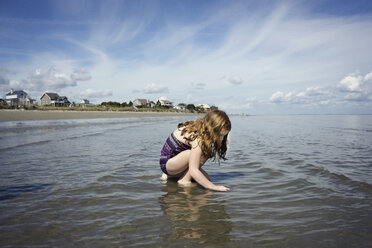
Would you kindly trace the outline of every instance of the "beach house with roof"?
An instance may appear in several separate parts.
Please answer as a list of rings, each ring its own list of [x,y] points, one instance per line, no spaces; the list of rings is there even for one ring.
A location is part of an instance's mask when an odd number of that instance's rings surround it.
[[[172,108],[173,107],[173,103],[171,101],[163,99],[159,99],[160,105],[164,107],[167,107]]]
[[[34,103],[36,101],[30,97],[25,91],[21,90],[15,90],[11,89],[9,93],[6,94],[6,98],[5,100],[8,105],[29,105]]]
[[[174,105],[174,109],[181,110],[186,110],[186,104],[182,103],[179,104],[175,106]]]
[[[66,96],[60,96],[56,93],[53,93],[45,92],[40,99],[40,104],[43,106],[55,106],[57,107],[70,106],[71,103],[70,102]]]
[[[207,111],[211,109],[211,107],[207,104],[201,104],[197,106],[199,107],[197,108],[203,109],[201,110]]]
[[[133,106],[136,107],[149,107],[151,108],[155,106],[155,103],[152,101],[147,100],[149,99],[137,99],[133,101]]]
[[[90,105],[90,101],[87,99],[83,99],[80,103],[80,105],[85,106]]]

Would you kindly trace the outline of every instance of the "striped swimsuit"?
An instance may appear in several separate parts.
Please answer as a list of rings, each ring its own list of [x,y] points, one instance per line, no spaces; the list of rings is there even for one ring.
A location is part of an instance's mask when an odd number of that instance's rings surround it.
[[[168,175],[168,173],[166,170],[166,164],[169,159],[175,156],[179,153],[185,150],[189,150],[192,148],[191,147],[181,142],[175,137],[173,133],[172,133],[166,141],[161,151],[160,160],[160,167],[163,172]]]

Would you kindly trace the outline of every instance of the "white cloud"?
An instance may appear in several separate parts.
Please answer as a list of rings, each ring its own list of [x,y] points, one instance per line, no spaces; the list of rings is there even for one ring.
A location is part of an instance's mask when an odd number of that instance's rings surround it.
[[[364,82],[363,76],[359,75],[349,75],[342,79],[337,86],[340,89],[347,92],[361,92],[362,90],[362,86]]]
[[[15,89],[18,90],[16,89],[21,89],[23,86],[24,85],[20,82],[16,80],[10,80],[9,83],[9,88]]]
[[[31,85],[33,89],[48,89],[57,90],[62,89],[68,87],[72,87],[77,85],[76,81],[72,80],[70,76],[64,73],[60,72],[54,67],[53,66],[48,69],[48,70],[44,72],[40,69],[36,69],[34,73],[30,75],[29,79],[24,80]]]
[[[238,76],[234,76],[229,79],[229,83],[233,84],[234,85],[239,85],[243,83],[243,80]]]
[[[83,91],[79,94],[84,98],[100,98],[112,96],[113,93],[112,90],[99,90],[87,89]]]
[[[48,69],[48,70],[44,71],[39,68],[37,69],[26,78],[22,80],[10,80],[10,87],[16,87],[35,92],[54,91],[64,89],[64,88],[77,86],[76,81],[72,80],[70,76],[64,73],[60,72],[53,66]]]
[[[303,95],[304,96],[317,96],[326,94],[329,93],[325,91],[319,87],[308,87],[305,92],[300,92],[299,94]]]
[[[254,106],[258,104],[259,102],[257,98],[258,97],[252,97],[250,98],[246,98],[243,105],[241,106],[244,108],[250,109]]]
[[[91,76],[89,71],[85,68],[78,68],[80,69],[75,69],[73,73],[71,75],[71,79],[77,81],[86,81],[91,79]]]
[[[66,72],[59,69],[54,65],[46,68],[48,69],[38,68],[34,69],[32,73],[30,73],[26,76],[20,79],[8,79],[7,71],[0,69],[0,82],[3,86],[1,91],[7,91],[11,88],[16,89],[20,89],[24,90],[31,95],[39,95],[47,91],[56,92],[60,92],[67,88],[72,87],[76,87],[79,81],[89,80],[91,78],[90,74],[88,70],[82,68],[73,70],[71,74]]]
[[[148,84],[143,91],[146,94],[158,94],[169,93],[169,91],[168,87],[162,86],[163,85],[158,85],[154,83],[150,83],[152,84]]]
[[[337,86],[337,87],[341,92],[345,92],[347,93],[344,97],[343,99],[347,101],[366,102],[372,101],[372,84],[371,86],[372,78],[372,72],[371,72],[363,76],[363,75],[358,74],[351,74],[342,79]]]
[[[279,103],[284,101],[285,99],[285,95],[282,91],[278,91],[278,92],[273,93],[271,97],[270,96],[270,101],[274,102],[275,103]]]
[[[317,105],[323,106],[327,106],[332,103],[345,104],[348,102],[372,102],[372,86],[370,83],[372,80],[372,72],[365,75],[365,76],[357,74],[350,74],[345,77],[338,83],[332,86],[327,89],[323,87],[309,87],[305,90],[297,93],[295,91],[291,91],[287,93],[280,91],[273,93],[270,98],[270,101],[277,104],[283,103],[294,104],[300,104],[312,106]]]
[[[64,89],[62,88],[77,86],[77,85],[76,81],[72,80],[71,77],[66,74],[62,73],[54,73],[56,74],[52,74],[48,75],[48,74],[43,75],[42,80],[44,80],[44,83],[50,87],[56,89]],[[39,74],[36,80],[40,80]]]
[[[79,23],[85,25],[76,25],[69,20],[62,20],[56,25],[50,20],[51,29],[47,36],[39,32],[34,34],[22,28],[26,25],[10,25],[15,32],[23,35],[14,38],[25,44],[17,49],[8,49],[0,45],[0,50],[13,55],[2,59],[8,69],[17,68],[11,76],[13,84],[43,91],[69,89],[72,95],[85,89],[78,81],[91,80],[85,87],[95,89],[115,88],[115,100],[127,98],[136,98],[140,94],[166,94],[172,91],[172,99],[188,99],[187,102],[217,102],[225,96],[235,96],[221,102],[250,107],[257,103],[244,100],[247,92],[266,100],[271,95],[270,100],[274,103],[318,104],[325,105],[333,103],[337,100],[370,99],[359,93],[368,92],[367,82],[372,80],[372,72],[364,76],[362,82],[359,78],[344,81],[337,87],[340,72],[346,73],[357,68],[364,70],[371,57],[372,23],[367,15],[338,16],[334,15],[315,15],[311,10],[312,4],[307,4],[277,1],[273,5],[256,6],[244,1],[223,6],[214,4],[202,7],[200,11],[201,17],[191,21],[181,21],[177,15],[171,15],[173,6],[168,13],[160,13],[162,8],[147,8],[152,15],[139,15],[130,3],[126,9],[135,11],[130,15],[123,14],[123,9],[114,5],[100,4],[95,7],[103,9],[93,22],[85,17]],[[45,65],[56,64],[59,70],[49,75],[42,69],[36,72],[32,77],[26,74],[30,69],[30,65]],[[40,46],[47,45],[42,55],[29,49],[31,41],[40,42]],[[11,81],[2,74],[0,67],[0,84],[4,84],[2,92]],[[162,14],[163,25],[152,26],[158,14]],[[306,88],[309,82],[314,82],[321,87]],[[162,85],[150,84],[146,86],[146,82],[161,82]],[[25,59],[17,59],[27,52]],[[208,91],[198,92],[196,90],[205,90],[208,85]],[[34,37],[30,41],[22,37]],[[137,91],[129,85],[137,85]],[[55,44],[53,50],[49,44]],[[204,82],[191,84],[189,82]],[[74,69],[83,67],[87,69]]]
[[[361,101],[359,102],[367,101],[371,101],[372,99],[372,95],[368,92],[359,92],[355,93],[350,93],[345,96],[344,99],[350,101]]]
[[[323,103],[327,103],[332,97],[332,93],[319,87],[310,87],[303,91],[297,93],[293,91],[286,93],[280,91],[273,93],[271,97],[270,96],[270,101],[274,103],[280,103],[303,104],[317,104],[326,105]]]
[[[372,80],[372,72],[371,72],[367,74],[366,74],[364,78],[364,81],[367,81],[365,82],[370,81]]]
[[[256,98],[258,97],[250,97],[243,100],[243,101],[232,103],[226,103],[226,102],[219,104],[218,105],[219,108],[227,111],[231,111],[233,112],[250,110],[256,107],[261,104],[265,104]]]

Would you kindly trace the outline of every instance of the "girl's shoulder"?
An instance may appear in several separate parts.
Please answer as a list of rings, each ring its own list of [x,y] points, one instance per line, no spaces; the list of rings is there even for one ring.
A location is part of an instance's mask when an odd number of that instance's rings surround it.
[[[190,143],[189,146],[193,148],[197,148],[200,147],[199,144],[199,140],[197,137],[196,139],[190,142],[188,143]]]
[[[177,140],[178,140],[183,143],[187,145],[189,145],[189,142],[185,139],[188,137],[187,134],[182,134],[182,130],[185,128],[183,127],[179,128],[176,128],[178,129],[174,130],[173,134]]]
[[[182,134],[182,132],[185,127],[180,127],[182,128],[177,128],[173,133],[174,136],[181,142],[191,147],[194,147],[198,145],[199,141],[199,139],[197,138],[191,141],[187,139],[189,138],[191,134],[186,132]]]

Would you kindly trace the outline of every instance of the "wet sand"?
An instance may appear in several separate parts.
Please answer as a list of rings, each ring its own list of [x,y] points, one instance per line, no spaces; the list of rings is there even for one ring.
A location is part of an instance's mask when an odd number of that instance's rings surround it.
[[[47,120],[70,119],[83,119],[106,118],[115,118],[138,117],[177,116],[196,115],[191,113],[173,112],[130,112],[108,111],[63,111],[53,110],[49,111],[31,110],[0,110],[0,121],[9,121],[32,120]]]

